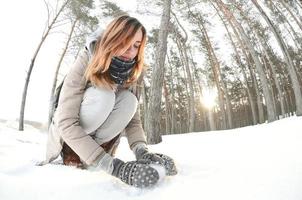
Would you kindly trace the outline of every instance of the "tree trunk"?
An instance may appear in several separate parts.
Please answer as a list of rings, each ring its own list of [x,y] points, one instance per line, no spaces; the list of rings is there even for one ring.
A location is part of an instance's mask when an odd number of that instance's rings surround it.
[[[192,61],[193,71],[193,77],[192,75],[194,86],[195,84],[196,88],[195,90],[197,95],[199,92],[200,97],[199,99],[203,98],[202,97],[202,83],[200,79],[199,73],[198,72],[197,67],[194,62],[193,57],[191,50],[192,49],[189,49],[189,53],[191,61]],[[204,109],[200,109],[200,115],[201,119],[207,118],[206,117],[206,113]],[[206,127],[206,120],[203,120],[204,124],[199,126],[203,127]],[[205,129],[200,128],[200,132],[201,131]]]
[[[27,74],[25,81],[22,97],[21,104],[19,119],[19,131],[23,131],[24,129],[24,115],[26,100],[28,87],[32,71],[33,68],[35,63],[36,58],[45,40],[49,34],[50,30],[52,29],[58,18],[62,12],[69,1],[70,0],[66,0],[59,10],[56,14],[49,26],[47,28],[46,32],[43,33],[42,38],[36,49],[31,61]]]
[[[224,13],[236,26],[240,32],[242,37],[246,44],[252,56],[255,63],[258,74],[262,85],[266,106],[267,106],[268,122],[273,122],[276,118],[276,114],[274,109],[272,96],[269,89],[268,84],[265,73],[261,65],[260,61],[254,48],[240,23],[236,20],[232,13],[227,9],[225,4],[220,0],[216,2],[221,9]]]
[[[281,3],[284,8],[288,11],[291,16],[297,24],[301,30],[302,32],[302,24],[292,12],[288,6],[287,3],[284,2],[284,0],[279,0],[281,1],[277,1]]]
[[[260,123],[264,123],[264,116],[263,105],[260,91],[259,90],[258,82],[253,69],[251,66],[251,61],[248,61],[248,63],[247,67],[248,66],[249,73],[251,77],[252,84],[255,91],[255,95],[253,95],[254,98],[257,103],[258,113],[259,124]],[[247,60],[249,60],[249,58],[247,54],[246,50],[243,50],[244,53]],[[241,45],[243,45],[242,43]],[[256,95],[256,99],[255,97]]]
[[[276,67],[273,63],[270,56],[269,57],[269,52],[273,52],[269,49],[269,45],[267,44],[266,43],[264,38],[262,37],[260,31],[259,33],[259,29],[256,29],[255,32],[259,41],[260,41],[262,47],[266,58],[269,63],[269,66],[267,66],[268,70],[272,73],[272,77],[276,86],[277,91],[277,95],[280,102],[281,112],[283,117],[285,117],[285,110],[284,99],[282,93],[281,85],[276,75],[277,73],[275,67]],[[276,9],[286,20],[286,21],[292,30],[294,34],[298,37],[295,32],[292,26],[278,8],[270,1],[270,7],[276,7],[271,9]],[[245,15],[244,11],[240,8],[237,7],[240,11],[242,15],[248,24],[250,23],[248,19]],[[276,104],[274,100],[275,111],[276,110],[277,110]],[[266,64],[266,61],[264,57],[263,59],[263,63]],[[297,40],[294,37],[293,36],[293,41]],[[273,92],[273,87],[272,90]]]
[[[174,97],[175,99],[174,90],[173,73],[173,71],[170,60],[169,61],[169,57],[167,54],[167,58],[168,64],[170,68],[170,78],[169,82],[170,80],[171,87],[169,88],[171,92],[171,103],[170,101],[171,105],[171,133],[174,134],[176,133],[176,125],[177,120],[175,114],[176,109],[175,106]]]
[[[165,104],[165,125],[166,131],[165,129],[165,134],[170,134],[171,132],[171,125],[170,127],[171,121],[171,112],[170,97],[167,85],[165,80],[164,78],[163,88],[164,92]]]
[[[231,105],[226,85],[223,79],[222,79],[220,63],[219,62],[213,47],[212,42],[211,42],[204,24],[202,22],[201,24],[203,28],[204,34],[204,35],[208,44],[209,50],[214,62],[214,67],[213,71],[219,84],[221,88],[216,88],[219,90],[221,90],[221,99],[225,98],[226,102],[226,113],[228,117],[227,116],[228,124],[228,128],[232,128],[233,127],[232,116]],[[222,100],[223,104],[223,108],[224,106],[224,100]],[[226,121],[225,119],[226,117],[224,117],[224,121]],[[225,127],[226,129],[226,125],[222,125]],[[223,110],[224,112],[224,107]]]
[[[226,107],[226,111],[228,124],[228,128],[233,128],[232,112],[230,100],[228,93],[227,87],[226,84],[222,78],[221,72],[221,68],[219,62],[212,46],[210,42],[210,48],[215,61],[220,79],[222,93],[225,99],[226,103],[225,102]]]
[[[270,89],[273,99],[273,106],[276,113],[276,119],[280,119],[278,117],[277,107],[275,99],[275,96],[278,96],[274,94],[278,93],[275,91],[274,84],[274,79],[271,78],[272,76],[271,66],[268,63],[265,56],[261,51],[260,54],[260,58],[262,61],[264,67],[264,70],[268,71],[267,72],[267,77],[269,85],[268,85]]]
[[[249,85],[249,84],[246,72],[245,73],[245,68],[242,62],[241,62],[237,48],[231,36],[232,35],[229,35],[232,45],[236,53],[236,61],[239,66],[241,69],[246,86],[247,93],[250,104],[251,109],[252,113],[253,125],[256,125],[257,123],[257,115],[255,101],[253,95],[253,93]]]
[[[268,54],[268,51],[266,46],[264,46],[264,49],[265,55],[268,60],[271,67],[272,73],[273,78],[277,89],[278,93],[277,95],[280,102],[281,109],[281,113],[284,118],[285,116],[285,111],[284,98],[283,93],[281,88],[281,84],[277,77],[277,73],[275,67],[277,66],[274,66]],[[265,45],[264,43],[263,45]]]
[[[215,121],[212,110],[210,109],[208,109],[207,114],[208,114],[208,118],[210,127],[211,132],[212,131],[216,130],[216,126]]]
[[[279,14],[280,15],[283,17],[287,25],[289,26],[290,30],[289,30],[287,26],[285,26],[287,30],[290,35],[290,36],[294,42],[297,49],[301,48],[302,46],[301,42],[299,41],[300,37],[298,36],[296,31],[295,31],[293,26],[289,21],[283,12],[279,9],[277,5],[274,4],[272,0],[269,1],[269,6],[276,10]],[[284,1],[282,0],[280,1],[278,2],[280,2]],[[302,26],[300,27],[301,29],[302,31]],[[289,9],[288,11],[290,11]],[[292,14],[291,12],[290,14]]]
[[[190,109],[189,116],[189,132],[194,132],[195,120],[195,95],[194,90],[192,77],[189,63],[188,58],[186,46],[187,45],[183,44],[183,51],[185,59],[185,65],[188,78],[189,88],[190,88],[189,97],[189,111]]]
[[[55,90],[56,90],[57,80],[59,72],[59,70],[61,66],[61,64],[64,58],[70,43],[72,36],[73,33],[78,20],[76,19],[72,24],[71,30],[70,31],[64,48],[58,63],[56,68],[55,75],[54,75],[52,87],[50,96],[49,111],[48,124],[52,123],[51,122],[54,111],[53,105]]]
[[[189,91],[188,89],[187,92],[189,99],[188,103],[189,105],[189,110],[188,114],[189,118],[188,130],[189,132],[193,132],[194,130],[195,118],[195,114],[194,107],[195,109],[194,95],[194,91],[193,84],[190,67],[189,65],[187,51],[186,46],[184,42],[182,42],[182,40],[177,34],[176,38],[176,42],[184,65],[183,64],[186,73],[189,87]]]
[[[240,37],[238,32],[234,25],[230,22],[229,23],[233,30],[239,43],[242,50],[247,63],[247,68],[249,72],[251,78],[252,88],[255,90],[254,93],[250,87],[248,87],[248,81],[247,84],[248,90],[249,90],[251,95],[249,97],[253,103],[252,106],[254,106],[255,112],[256,116],[257,115],[256,106],[257,103],[258,117],[254,117],[255,120],[256,118],[256,125],[257,123],[257,118],[259,119],[259,123],[263,123],[264,122],[264,118],[262,104],[262,102],[260,106],[258,103],[260,101],[258,101],[260,94],[258,87],[257,78],[256,80],[255,74],[252,69],[252,67],[253,63],[251,61],[249,57],[245,46],[244,43]],[[243,74],[245,74],[244,71],[244,64],[242,63]]]
[[[224,92],[222,87],[221,86],[221,76],[219,72],[219,62],[218,64],[215,60],[214,53],[212,50],[211,42],[210,41],[206,30],[203,23],[202,24],[202,19],[198,19],[198,25],[199,29],[202,33],[203,37],[205,38],[206,44],[206,48],[209,55],[209,60],[211,64],[212,72],[213,70],[214,79],[218,94],[219,104],[222,120],[221,119],[222,126],[221,124],[221,129],[226,129],[226,118],[224,106],[225,104],[223,94]]]
[[[292,60],[284,42],[281,37],[277,30],[277,29],[261,7],[256,0],[252,0],[252,1],[257,8],[261,14],[261,15],[265,20],[269,26],[270,29],[273,33],[280,47],[284,57],[290,77],[292,84],[293,89],[294,91],[296,107],[296,112],[297,116],[298,116],[302,115],[302,98],[301,89],[299,85],[299,81]]]
[[[297,3],[296,5],[301,8],[299,9],[302,9],[302,0],[293,0]]]
[[[219,12],[219,10],[214,6],[213,6],[217,12],[220,18],[223,23],[228,35],[235,53],[236,54],[235,59],[238,65],[242,70],[243,75],[247,88],[247,92],[250,103],[253,119],[253,123],[254,125],[257,124],[256,110],[255,106],[255,102],[252,97],[252,92],[249,86],[248,80],[247,76],[245,72],[244,66],[240,59],[240,56],[234,41],[228,27],[226,23],[223,19],[223,18]],[[240,39],[239,37],[238,39]]]
[[[182,65],[181,65],[183,69],[184,75],[184,80],[182,84],[183,85],[184,85],[186,93],[186,97],[185,99],[187,103],[187,104],[184,109],[186,110],[183,112],[182,112],[184,116],[184,113],[186,113],[186,117],[184,117],[184,119],[188,119],[190,115],[190,111],[189,107],[190,103],[189,96],[190,94],[187,82],[186,80],[188,79],[187,77],[187,73],[185,67],[184,59],[182,54],[180,52],[180,57],[182,61]],[[183,132],[188,132],[189,130],[189,120],[185,120],[185,121],[182,126],[183,128],[182,127]],[[178,45],[178,49],[180,49],[182,48]],[[180,43],[176,43],[178,44]]]
[[[182,29],[185,36],[181,36],[181,35],[175,28],[174,31],[179,42],[180,50],[180,54],[181,52],[183,58],[186,74],[187,72],[188,81],[188,83],[190,90],[189,94],[188,92],[189,100],[189,132],[193,132],[194,131],[195,123],[195,95],[194,91],[193,80],[189,62],[188,58],[187,47],[186,43],[188,38],[187,35],[186,31],[182,25],[179,21],[176,15],[172,12],[171,12],[173,15],[179,27]]]
[[[147,137],[148,143],[152,144],[156,144],[162,141],[160,130],[160,121],[161,117],[159,116],[161,112],[161,102],[163,83],[164,73],[165,61],[167,46],[167,42],[168,30],[170,18],[171,0],[165,0],[164,5],[163,12],[161,20],[158,42],[157,43],[155,63],[152,75],[152,80],[150,96],[150,100],[148,112],[148,121],[146,129],[147,133]]]

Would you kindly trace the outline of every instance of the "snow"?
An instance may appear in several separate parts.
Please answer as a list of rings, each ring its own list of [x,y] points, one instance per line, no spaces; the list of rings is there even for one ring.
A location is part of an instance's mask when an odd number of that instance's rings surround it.
[[[178,175],[171,177],[164,177],[156,187],[148,189],[139,189],[131,187],[103,172],[93,172],[60,165],[51,164],[43,166],[35,166],[35,162],[43,160],[45,154],[46,134],[30,126],[26,126],[24,132],[15,131],[17,124],[11,123],[0,123],[0,200],[21,199],[25,200],[44,199],[70,199],[74,200],[113,199],[141,199],[148,200],[169,199],[242,200],[302,200],[302,160],[301,156],[302,148],[302,138],[301,129],[302,117],[291,117],[271,123],[224,131],[219,131],[163,136],[163,142],[149,147],[152,151],[166,154],[174,158],[179,171]],[[132,160],[134,157],[128,147],[127,140],[123,137],[117,153],[118,157],[124,160]]]

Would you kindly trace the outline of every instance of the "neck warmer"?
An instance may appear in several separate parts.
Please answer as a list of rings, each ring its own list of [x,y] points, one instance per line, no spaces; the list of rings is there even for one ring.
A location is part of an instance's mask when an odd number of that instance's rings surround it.
[[[112,59],[108,70],[111,78],[116,84],[122,85],[129,77],[136,62],[135,60],[128,61],[124,61],[116,57],[113,57]]]

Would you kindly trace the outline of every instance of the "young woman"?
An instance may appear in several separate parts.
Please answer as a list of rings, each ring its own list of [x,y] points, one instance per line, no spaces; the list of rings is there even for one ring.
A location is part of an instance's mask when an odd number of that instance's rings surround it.
[[[171,158],[162,154],[150,153],[147,148],[145,135],[141,124],[139,112],[137,111],[139,94],[139,82],[142,78],[144,59],[144,51],[146,40],[146,31],[143,25],[135,18],[125,15],[114,19],[102,33],[97,34],[96,38],[92,39],[80,53],[73,66],[64,81],[60,95],[59,102],[49,129],[49,134],[47,146],[47,156],[46,163],[51,162],[61,155],[65,165],[74,165],[82,168],[94,170],[102,170],[117,177],[127,184],[142,188],[155,185],[159,178],[158,170],[151,166],[155,164],[165,167],[167,175],[175,175],[177,171]],[[137,161],[124,162],[114,156],[114,152],[118,144],[122,132],[125,132],[129,145],[136,157]]]

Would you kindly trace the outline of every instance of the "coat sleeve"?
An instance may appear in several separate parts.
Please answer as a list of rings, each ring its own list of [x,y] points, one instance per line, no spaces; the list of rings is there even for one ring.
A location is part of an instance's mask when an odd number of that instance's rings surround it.
[[[78,154],[82,161],[89,165],[99,156],[105,153],[104,149],[89,135],[84,131],[80,125],[79,115],[80,107],[83,97],[86,85],[86,80],[84,77],[85,70],[88,63],[89,58],[87,50],[82,50],[80,53],[71,69],[65,78],[61,93],[57,110],[57,119],[56,121],[58,129],[63,140]]]
[[[127,137],[130,148],[133,149],[133,148],[136,144],[141,143],[147,144],[145,133],[143,129],[141,120],[140,116],[139,105],[138,106],[137,111],[125,129],[126,137]],[[143,72],[142,74],[139,78],[136,85],[135,86],[132,91],[139,101],[140,97],[141,90],[142,86],[143,78]]]

